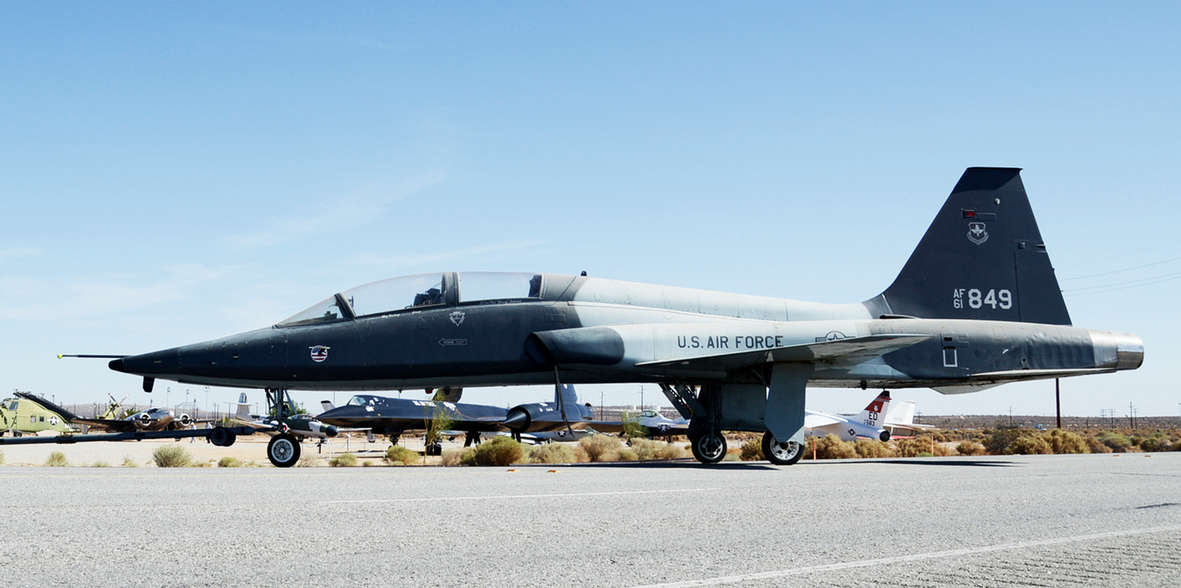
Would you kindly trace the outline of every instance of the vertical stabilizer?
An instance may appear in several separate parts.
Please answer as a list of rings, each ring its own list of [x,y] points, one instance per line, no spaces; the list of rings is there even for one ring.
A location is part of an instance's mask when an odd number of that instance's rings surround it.
[[[1070,325],[1070,319],[1021,179],[1019,168],[968,168],[965,172],[895,281],[881,296],[866,303],[889,314],[929,318],[995,320]]]
[[[882,427],[883,417],[887,412],[890,401],[890,392],[884,391],[879,395],[856,417],[858,422],[869,426],[878,427]]]

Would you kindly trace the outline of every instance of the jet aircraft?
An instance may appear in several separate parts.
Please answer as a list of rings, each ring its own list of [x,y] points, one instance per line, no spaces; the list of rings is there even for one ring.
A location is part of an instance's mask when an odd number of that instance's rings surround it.
[[[528,403],[507,409],[494,406],[435,400],[420,400],[384,397],[373,395],[355,395],[343,406],[330,409],[317,416],[321,421],[342,427],[368,428],[376,435],[389,435],[392,442],[405,432],[426,430],[430,420],[439,415],[449,422],[448,430],[462,432],[466,435],[465,446],[478,442],[481,433],[509,432],[518,440],[526,433],[552,432],[567,429],[586,429],[590,423],[591,412],[589,408],[578,404],[574,386],[563,386],[556,392],[554,402]],[[456,400],[460,399],[461,392],[448,390],[447,395]]]
[[[894,282],[879,295],[858,303],[827,304],[545,273],[444,272],[389,279],[330,295],[326,300],[272,326],[210,341],[111,360],[110,369],[143,377],[147,391],[157,378],[193,384],[267,389],[276,399],[282,390],[389,390],[452,386],[473,387],[555,383],[656,383],[690,424],[691,449],[698,460],[711,464],[726,456],[725,430],[763,432],[763,451],[774,464],[795,464],[802,452],[806,387],[906,388],[927,386],[946,394],[972,392],[1011,382],[1105,373],[1139,368],[1143,360],[1143,342],[1135,335],[1073,327],[1019,173],[1015,168],[970,168],[965,171]]]
[[[913,400],[902,400],[893,408],[886,415],[882,426],[891,433],[891,437],[898,436],[900,431],[903,433],[912,435],[917,432],[938,428],[931,425],[920,424],[914,423],[916,411],[916,406]]]
[[[846,441],[855,441],[860,438],[875,439],[884,442],[890,440],[890,433],[881,424],[890,402],[890,395],[888,391],[882,391],[859,415],[839,415],[810,410],[806,410],[804,427],[815,436],[833,434]]]

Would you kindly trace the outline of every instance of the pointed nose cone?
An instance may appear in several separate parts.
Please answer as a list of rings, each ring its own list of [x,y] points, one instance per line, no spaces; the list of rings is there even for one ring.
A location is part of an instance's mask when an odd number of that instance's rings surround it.
[[[519,409],[512,409],[507,415],[503,423],[508,428],[517,431],[526,429],[529,425],[531,420],[527,412]]]

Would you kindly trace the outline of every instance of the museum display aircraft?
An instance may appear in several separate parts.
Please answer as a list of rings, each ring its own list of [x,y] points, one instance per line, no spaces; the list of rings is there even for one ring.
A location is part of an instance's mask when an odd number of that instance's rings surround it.
[[[8,398],[0,402],[0,435],[7,431],[14,437],[19,437],[25,434],[37,434],[43,431],[55,431],[61,434],[70,434],[78,431],[77,427],[70,424],[60,412],[49,408],[40,402],[41,398],[29,393],[17,390],[15,398]]]
[[[858,303],[828,304],[546,273],[443,272],[390,279],[343,291],[273,326],[210,341],[111,360],[110,369],[142,377],[148,391],[157,378],[192,384],[268,389],[270,396],[285,390],[388,390],[560,383],[657,383],[690,426],[691,449],[699,461],[714,463],[726,456],[725,430],[764,432],[764,452],[774,464],[793,464],[800,456],[804,431],[806,387],[906,388],[927,386],[948,394],[977,391],[1009,382],[1105,373],[1138,368],[1143,360],[1143,342],[1135,335],[1073,327],[1017,168],[968,168],[962,176],[895,281],[879,295]]]
[[[884,442],[889,440],[891,435],[883,426],[883,417],[890,403],[890,395],[888,391],[882,391],[859,415],[841,415],[809,410],[805,410],[804,428],[814,436],[823,436],[833,434],[845,441],[855,441],[859,439],[870,439]]]

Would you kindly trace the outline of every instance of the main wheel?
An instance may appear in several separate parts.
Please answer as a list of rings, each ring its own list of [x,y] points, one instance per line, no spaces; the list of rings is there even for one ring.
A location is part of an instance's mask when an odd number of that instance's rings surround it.
[[[209,441],[216,446],[227,447],[233,445],[236,439],[236,435],[230,431],[225,427],[217,426],[219,427],[214,427],[209,436]]]
[[[804,450],[803,444],[792,441],[784,443],[779,443],[769,431],[764,434],[762,441],[762,448],[764,455],[772,464],[779,465],[790,465],[794,464],[800,460],[803,454]]]
[[[269,441],[267,453],[269,459],[274,466],[282,468],[287,467],[291,467],[297,463],[300,457],[300,444],[295,437],[287,433],[283,433],[275,436]]]
[[[691,439],[691,450],[694,456],[699,462],[709,464],[720,462],[725,457],[727,450],[727,444],[724,436],[718,433],[705,432],[701,435]]]

